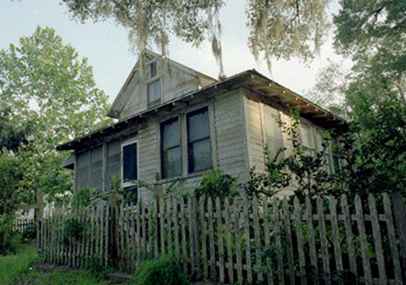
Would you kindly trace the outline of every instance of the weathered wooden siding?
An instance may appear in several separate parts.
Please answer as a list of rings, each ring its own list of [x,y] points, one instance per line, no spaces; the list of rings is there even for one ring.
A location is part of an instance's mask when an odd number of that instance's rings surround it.
[[[248,176],[246,138],[244,123],[244,93],[238,90],[224,94],[220,94],[205,101],[201,101],[186,107],[176,109],[169,116],[179,115],[184,118],[186,113],[194,109],[205,106],[209,106],[209,118],[213,157],[213,165],[234,176],[238,177],[240,181],[245,181]],[[173,180],[158,180],[161,176],[160,145],[160,122],[166,118],[168,114],[157,114],[153,117],[149,118],[140,128],[134,136],[115,140],[106,144],[107,151],[106,172],[106,189],[110,189],[112,177],[121,177],[121,144],[129,139],[137,141],[139,158],[138,173],[139,179],[147,183],[160,182],[165,187],[173,182]],[[102,190],[103,182],[103,146],[78,154],[78,187],[94,187]],[[182,187],[188,189],[196,188],[201,179],[201,174],[187,174],[186,130],[184,131],[182,140],[184,149],[183,156],[184,174],[182,178]],[[140,198],[149,199],[148,191],[140,189]],[[185,121],[181,120],[184,129]]]
[[[249,97],[245,97],[244,102],[244,107],[246,119],[246,123],[249,167],[255,167],[257,171],[263,171],[264,169],[265,156],[264,147],[267,143],[266,132],[270,132],[269,128],[275,128],[274,124],[268,119],[278,113],[280,122],[286,127],[290,126],[292,121],[291,117],[288,114],[262,102],[253,99]],[[301,120],[315,131],[317,135],[316,142],[318,150],[321,148],[321,133],[323,129],[302,118]],[[286,132],[282,132],[283,145],[286,149],[287,154],[291,153],[292,148],[292,144],[288,135]],[[282,128],[282,126],[278,126],[277,127]]]
[[[246,180],[248,176],[247,160],[248,156],[247,151],[246,142],[244,110],[244,94],[242,90],[234,91],[221,95],[215,97],[214,111],[215,115],[215,126],[217,150],[218,167],[228,173],[239,178],[242,181]]]
[[[171,61],[165,62],[161,60],[157,60],[159,77],[161,81],[161,104],[163,104],[187,93],[193,90],[197,90],[199,86],[203,86],[212,83],[209,79],[201,76],[197,73]],[[122,107],[119,117],[121,119],[125,119],[130,116],[148,109],[147,98],[147,82],[144,75],[137,71],[123,90],[118,99]]]

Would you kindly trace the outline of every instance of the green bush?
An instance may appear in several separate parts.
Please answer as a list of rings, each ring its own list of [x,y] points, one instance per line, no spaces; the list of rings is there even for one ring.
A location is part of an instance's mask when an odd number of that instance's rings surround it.
[[[78,220],[74,218],[70,218],[65,221],[65,222],[63,226],[64,228],[64,236],[63,240],[65,244],[68,244],[71,238],[74,240],[81,240],[79,239],[83,236],[85,229],[85,225]]]
[[[226,197],[234,196],[237,192],[237,187],[236,178],[231,176],[232,175],[224,174],[220,169],[215,169],[207,172],[203,177],[197,189],[194,191],[198,198],[202,196],[206,197],[210,197],[213,199],[218,197],[222,199]]]
[[[133,280],[133,285],[155,285],[159,284],[174,285],[186,285],[190,284],[186,276],[183,272],[181,264],[177,261],[175,257],[171,256],[163,256],[158,259],[150,260],[143,262],[135,273]]]
[[[21,243],[21,235],[13,231],[13,227],[14,221],[13,217],[9,215],[0,215],[0,255],[4,255],[12,253],[12,254],[16,253],[17,246]]]

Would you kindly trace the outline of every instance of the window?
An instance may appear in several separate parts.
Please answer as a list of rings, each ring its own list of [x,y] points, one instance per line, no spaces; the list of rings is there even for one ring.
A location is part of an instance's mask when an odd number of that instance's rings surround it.
[[[157,76],[157,63],[156,61],[149,63],[149,70],[148,68],[149,75],[149,79],[151,79]]]
[[[182,174],[181,151],[181,146],[180,133],[179,122],[178,117],[167,121],[161,124],[161,150],[162,166],[161,164],[162,172],[162,178],[169,178],[179,176]]]
[[[208,107],[192,112],[187,115],[187,123],[188,145],[188,167],[189,173],[197,172],[211,168],[212,164],[211,154],[210,133],[209,128]]]
[[[149,106],[158,104],[160,103],[161,95],[161,84],[160,79],[158,79],[148,83],[147,86],[148,104]]]
[[[137,180],[138,176],[137,161],[137,145],[136,141],[131,143],[123,144],[122,147],[122,181],[123,185],[127,185],[133,181]]]
[[[318,144],[318,137],[317,130],[311,125],[307,123],[302,122],[300,125],[301,138],[303,146],[309,151],[309,152],[314,153],[318,150],[319,150]]]

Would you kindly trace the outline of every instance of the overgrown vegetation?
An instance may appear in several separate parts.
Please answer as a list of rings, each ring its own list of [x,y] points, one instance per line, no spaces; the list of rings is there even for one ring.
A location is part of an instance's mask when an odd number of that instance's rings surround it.
[[[214,169],[207,172],[203,177],[201,181],[199,186],[195,189],[195,193],[197,197],[210,197],[212,200],[218,197],[223,200],[225,197],[229,197],[234,196],[238,194],[237,179],[228,174],[224,174],[224,172],[218,169]]]
[[[186,285],[190,284],[186,276],[183,272],[183,269],[179,260],[173,256],[168,255],[166,256],[162,256],[158,259],[148,260],[142,263],[139,267],[135,273],[132,284],[137,285],[154,285],[158,284],[175,285]]]

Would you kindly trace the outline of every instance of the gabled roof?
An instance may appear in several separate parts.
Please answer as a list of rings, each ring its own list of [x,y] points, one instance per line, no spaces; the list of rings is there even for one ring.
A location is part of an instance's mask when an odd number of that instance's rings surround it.
[[[138,59],[120,90],[118,94],[115,98],[108,114],[107,115],[113,118],[118,118],[118,114],[122,109],[126,101],[124,97],[125,91],[126,89],[139,71],[140,59]],[[209,76],[186,66],[169,58],[165,57],[169,64],[178,68],[184,71],[184,72],[212,82],[216,82],[217,80]],[[163,58],[163,56],[150,50],[145,50],[144,55],[152,60],[156,58]]]
[[[198,96],[205,96],[214,95],[219,92],[224,91],[228,91],[239,88],[245,88],[252,91],[253,96],[257,96],[260,99],[271,101],[280,106],[287,108],[297,108],[302,116],[315,123],[326,128],[339,128],[348,126],[346,121],[340,117],[321,107],[274,81],[270,79],[253,69],[245,71],[206,86],[199,90],[191,91],[166,103],[156,107],[134,115],[125,120],[116,123],[108,127],[94,131],[89,134],[56,147],[59,150],[77,149],[88,146],[101,141],[105,137],[124,130],[130,126],[133,126],[141,122],[147,117],[157,112],[165,109],[170,110],[179,102],[187,102]]]

